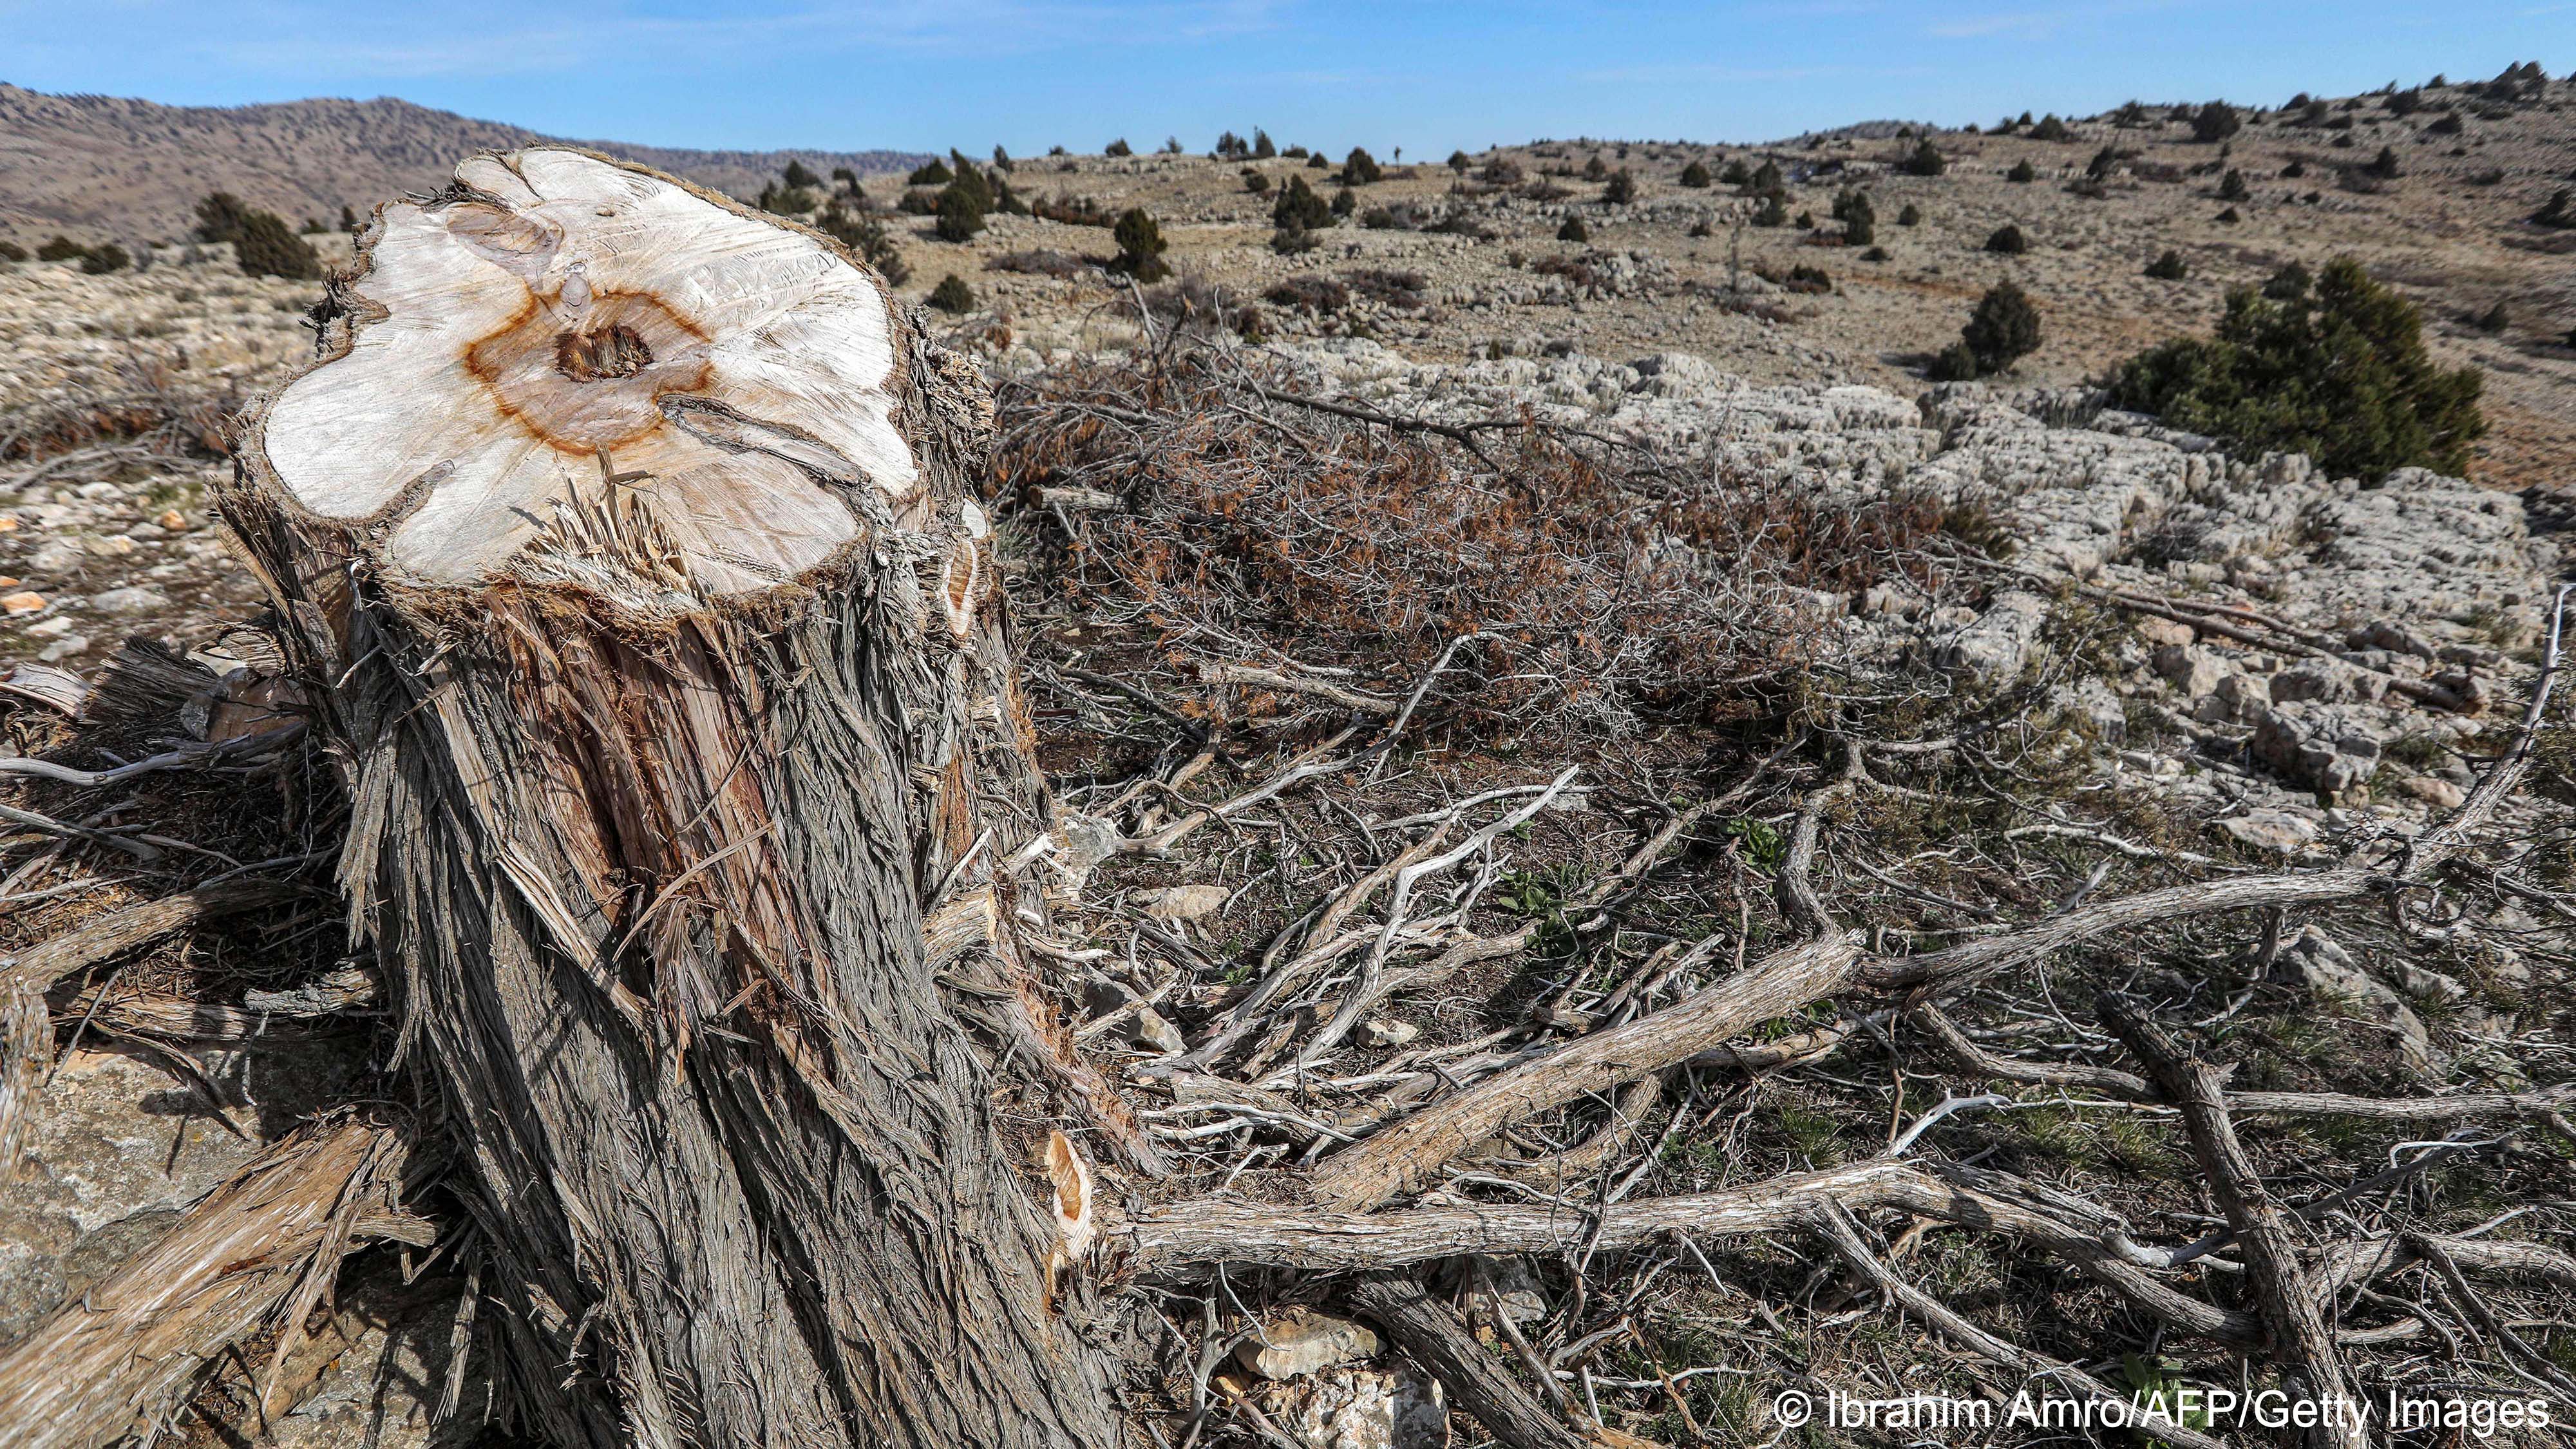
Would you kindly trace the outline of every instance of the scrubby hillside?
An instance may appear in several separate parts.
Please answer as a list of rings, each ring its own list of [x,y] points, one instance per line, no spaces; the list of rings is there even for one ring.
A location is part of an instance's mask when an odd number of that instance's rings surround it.
[[[294,221],[335,222],[343,205],[362,212],[387,196],[437,189],[464,155],[531,144],[548,139],[521,127],[470,118],[386,97],[367,101],[324,99],[234,107],[176,107],[130,98],[50,95],[0,83],[0,235],[31,247],[55,231],[90,240],[153,241],[177,237],[191,225],[196,197],[225,190]],[[707,151],[589,140],[577,144],[643,162],[725,192],[752,195],[791,159],[823,172],[842,166],[864,174],[911,168],[925,158],[897,152]]]

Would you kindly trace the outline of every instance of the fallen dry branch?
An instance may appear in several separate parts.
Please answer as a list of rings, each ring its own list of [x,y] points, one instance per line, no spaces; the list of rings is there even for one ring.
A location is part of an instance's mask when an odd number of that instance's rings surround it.
[[[398,1132],[378,1118],[346,1114],[309,1126],[271,1148],[186,1213],[170,1231],[73,1301],[0,1357],[0,1449],[97,1449],[138,1433],[148,1440],[205,1369],[264,1328],[283,1328],[282,1358],[309,1312],[325,1298],[343,1257],[367,1241],[394,1240],[425,1246],[433,1240],[429,1225],[400,1206],[408,1151]]]

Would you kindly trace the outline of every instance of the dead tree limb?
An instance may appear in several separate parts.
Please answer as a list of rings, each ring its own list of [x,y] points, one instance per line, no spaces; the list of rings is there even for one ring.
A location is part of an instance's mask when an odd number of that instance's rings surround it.
[[[2180,1111],[2198,1162],[2241,1247],[2256,1301],[2270,1332],[2273,1351],[2312,1402],[2350,1400],[2351,1386],[2286,1220],[2236,1133],[2226,1105],[2221,1072],[2183,1052],[2134,1002],[2105,992],[2096,1004],[2099,1013]],[[2367,1436],[2359,1420],[2337,1412],[2308,1430],[2304,1439],[2315,1449],[2365,1449]]]
[[[1574,1432],[1508,1374],[1449,1308],[1432,1298],[1419,1283],[1397,1278],[1368,1278],[1352,1285],[1346,1295],[1353,1306],[1385,1327],[1396,1344],[1437,1378],[1453,1399],[1509,1449],[1583,1449],[1596,1441]]]
[[[408,1151],[396,1130],[370,1117],[344,1116],[312,1125],[274,1146],[190,1210],[172,1230],[69,1304],[0,1357],[0,1449],[94,1449],[139,1433],[147,1438],[210,1364],[263,1328],[284,1327],[277,1357],[289,1351],[306,1315],[323,1300],[345,1254],[369,1240],[393,1239],[424,1246],[434,1239],[428,1225],[398,1205]]]

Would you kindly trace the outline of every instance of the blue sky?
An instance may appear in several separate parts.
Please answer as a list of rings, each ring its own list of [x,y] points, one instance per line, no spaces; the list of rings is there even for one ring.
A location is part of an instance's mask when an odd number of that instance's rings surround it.
[[[1355,143],[1423,158],[1542,135],[1752,141],[1870,117],[1987,123],[2006,111],[2093,113],[2127,98],[2278,102],[2298,90],[2347,93],[2395,80],[2492,75],[2510,62],[2538,58],[2556,75],[2576,68],[2576,0],[2428,3],[2424,0],[1950,0],[1777,0],[1732,4],[1294,0],[895,0],[877,5],[810,0],[640,0],[611,4],[478,0],[426,6],[342,0],[0,0],[0,79],[42,90],[96,92],[196,104],[384,94],[562,135],[683,146],[1042,150],[1052,142],[1090,151],[1121,135],[1143,149],[1172,134],[1199,151],[1224,127],[1340,151]]]

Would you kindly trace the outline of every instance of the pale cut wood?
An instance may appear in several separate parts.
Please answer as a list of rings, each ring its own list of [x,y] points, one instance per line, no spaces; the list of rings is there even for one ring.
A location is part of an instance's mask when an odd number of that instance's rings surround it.
[[[383,531],[382,560],[401,577],[436,584],[472,583],[506,572],[625,589],[640,583],[603,556],[623,545],[657,555],[652,583],[709,600],[768,588],[822,564],[857,535],[851,510],[835,492],[863,486],[900,501],[920,486],[912,454],[897,428],[894,335],[883,285],[818,237],[744,213],[672,181],[575,150],[537,148],[466,161],[442,198],[380,207],[367,239],[372,262],[343,292],[362,325],[344,354],[298,378],[272,404],[264,431],[266,457],[286,495],[318,516]]]
[[[981,1445],[1073,1449],[1118,1442],[1110,1363],[1050,1292],[1091,1217],[1085,1169],[1151,1160],[1120,1096],[1077,1058],[1020,956],[1018,933],[1047,909],[1022,847],[1048,824],[984,516],[971,495],[991,449],[991,400],[972,364],[933,349],[875,276],[826,239],[640,169],[548,147],[468,162],[447,194],[384,209],[318,365],[247,416],[224,509],[289,627],[290,653],[354,802],[340,876],[398,1019],[403,1062],[436,1085],[486,1251],[476,1333],[521,1431],[567,1449],[836,1449]],[[1052,1183],[1030,1149],[1059,1142]]]

